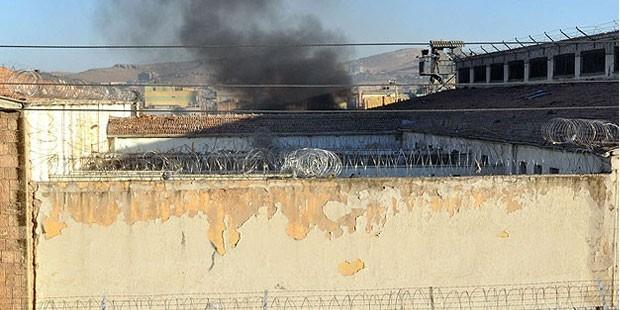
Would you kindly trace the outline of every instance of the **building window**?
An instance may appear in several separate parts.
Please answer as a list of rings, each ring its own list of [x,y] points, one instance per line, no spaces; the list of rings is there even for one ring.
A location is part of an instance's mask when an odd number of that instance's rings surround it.
[[[541,175],[543,170],[543,169],[542,165],[535,165],[534,168],[534,174]]]
[[[601,74],[605,73],[605,57],[606,59],[605,49],[599,49],[597,50],[593,50],[581,52],[581,62],[580,73],[585,74]]]
[[[569,77],[574,76],[575,72],[575,53],[569,53],[567,54],[563,54],[554,56],[554,64],[553,68],[554,72],[553,73],[554,77]]]
[[[508,63],[508,77],[510,81],[523,81],[524,79],[524,61],[520,60],[518,61],[513,61]]]
[[[478,66],[474,67],[474,83],[485,83],[486,81],[486,66]]]
[[[549,169],[549,174],[558,174],[560,173],[560,169],[551,167]]]
[[[547,68],[548,64],[548,59],[545,57],[541,57],[537,58],[534,58],[529,60],[529,74],[528,78],[531,79],[546,79],[548,70]]]
[[[470,83],[470,68],[460,68],[458,71],[458,82],[461,83]]]
[[[521,161],[519,165],[519,174],[527,174],[527,163],[523,161]]]
[[[503,82],[504,80],[504,64],[502,63],[491,64],[491,74],[490,78],[491,82]]]

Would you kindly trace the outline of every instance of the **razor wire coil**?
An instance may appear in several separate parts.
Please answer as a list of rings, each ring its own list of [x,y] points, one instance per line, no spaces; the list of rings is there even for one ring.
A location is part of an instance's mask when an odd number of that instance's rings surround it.
[[[340,174],[342,170],[342,163],[340,158],[333,152],[321,149],[311,148],[305,148],[293,151],[285,155],[285,159],[282,168],[283,171],[292,171],[294,175],[305,177],[319,177],[336,176]]]
[[[618,125],[604,120],[580,119],[576,119],[554,118],[543,125],[541,129],[543,137],[546,141],[552,144],[572,144],[590,149],[610,147],[617,146],[619,137],[618,134]]]
[[[483,163],[482,159],[472,159],[473,155],[459,152],[447,153],[439,149],[429,150],[410,150],[388,151],[375,150],[333,151],[315,148],[305,148],[288,151],[280,151],[263,148],[256,148],[245,151],[216,150],[199,152],[187,149],[164,152],[151,151],[142,153],[94,153],[83,157],[70,159],[60,171],[103,172],[120,172],[124,171],[190,174],[248,175],[253,174],[285,174],[303,178],[320,177],[335,177],[347,172],[379,171],[385,169],[401,169],[455,167],[468,167],[477,162],[488,166],[501,167],[502,163]],[[61,164],[57,162],[49,166]]]
[[[78,99],[89,100],[111,100],[134,101],[139,97],[135,91],[114,87],[107,87],[103,85],[94,87],[81,87],[90,83],[80,80],[66,79],[47,73],[41,73],[37,71],[21,70],[14,72],[7,78],[5,88],[13,93],[22,95],[27,97],[44,98]]]

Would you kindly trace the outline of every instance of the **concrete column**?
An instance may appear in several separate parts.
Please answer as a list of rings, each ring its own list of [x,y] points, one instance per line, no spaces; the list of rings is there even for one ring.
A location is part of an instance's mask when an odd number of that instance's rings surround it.
[[[504,68],[504,78],[503,76],[504,83],[507,83],[509,80],[509,66],[506,62],[503,66]]]
[[[474,66],[471,66],[469,69],[469,84],[474,83]]]
[[[575,79],[580,79],[581,57],[578,51],[576,52],[575,53],[575,65],[574,63],[575,71]]]
[[[486,68],[486,83],[490,83],[491,77],[491,65],[486,65],[485,70]]]
[[[605,75],[608,76],[609,76],[613,75],[614,71],[614,62],[615,58],[613,52],[610,54],[606,54],[605,59]]]
[[[529,80],[529,60],[526,60],[524,63],[524,82],[528,82]]]
[[[553,79],[553,70],[554,62],[553,57],[548,57],[547,62],[547,79],[548,81],[552,81]]]

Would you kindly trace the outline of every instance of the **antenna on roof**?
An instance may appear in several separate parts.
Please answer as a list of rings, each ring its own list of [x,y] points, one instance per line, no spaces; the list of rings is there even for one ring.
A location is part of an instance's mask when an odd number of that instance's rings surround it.
[[[595,39],[590,36],[579,28],[580,27],[575,27],[577,30],[578,31],[586,37],[591,40],[594,41]]]

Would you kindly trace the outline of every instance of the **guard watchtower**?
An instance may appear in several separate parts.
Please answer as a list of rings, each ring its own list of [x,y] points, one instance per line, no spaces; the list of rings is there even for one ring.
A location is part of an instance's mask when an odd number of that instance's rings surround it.
[[[430,76],[430,83],[426,93],[432,93],[447,89],[454,88],[456,83],[456,67],[455,62],[456,54],[461,53],[461,50],[464,45],[464,41],[457,41],[435,40],[430,42],[430,49],[423,49],[419,58],[419,72],[420,76]]]

